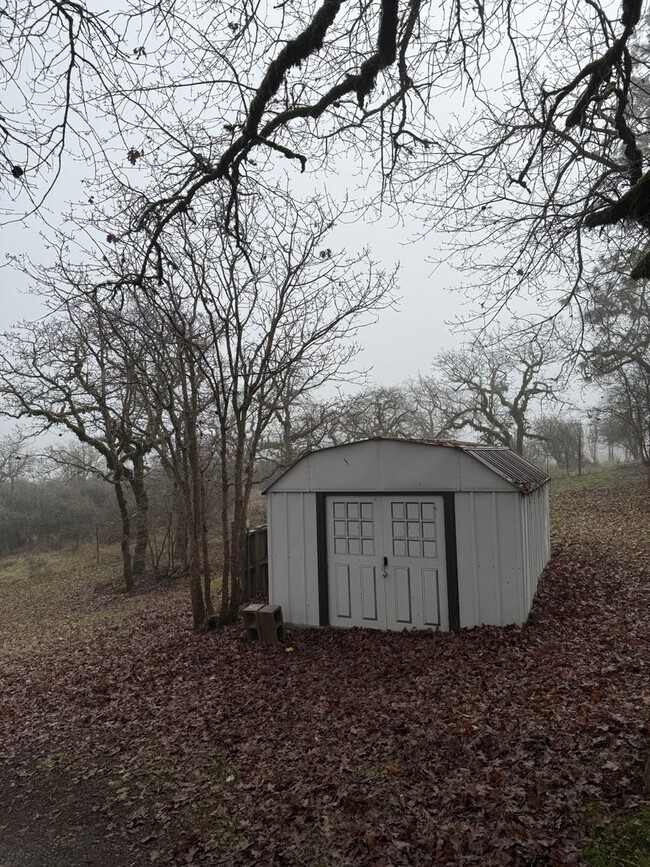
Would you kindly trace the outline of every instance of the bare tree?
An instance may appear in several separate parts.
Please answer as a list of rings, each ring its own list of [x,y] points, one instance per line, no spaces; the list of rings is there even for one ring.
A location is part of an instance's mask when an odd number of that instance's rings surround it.
[[[407,384],[407,392],[414,407],[414,434],[421,438],[440,439],[449,438],[465,426],[465,407],[452,387],[448,384],[440,381],[434,377],[420,374],[416,379],[410,380]]]
[[[0,109],[0,189],[10,195],[27,194],[33,208],[38,208],[60,175],[64,156],[84,154],[90,160],[102,150],[101,119],[105,112],[98,108],[92,93],[95,84],[103,97],[116,96],[115,77],[123,64],[137,64],[137,58],[122,46],[123,27],[129,16],[91,11],[83,0],[7,0],[0,12],[0,68],[5,86]]]
[[[202,632],[211,621],[207,556],[200,557],[207,538],[205,495],[207,464],[203,459],[209,444],[214,451],[218,479],[223,566],[220,618],[224,623],[236,617],[241,600],[247,514],[258,454],[266,433],[284,408],[301,399],[344,371],[358,350],[353,340],[358,328],[373,321],[377,310],[391,303],[394,278],[377,270],[367,253],[351,258],[331,250],[326,239],[335,217],[314,204],[297,206],[286,200],[286,210],[276,211],[276,202],[257,197],[240,205],[238,233],[224,229],[222,206],[182,221],[176,237],[166,236],[167,245],[159,248],[160,266],[155,278],[134,289],[119,277],[130,265],[130,259],[116,256],[101,263],[100,268],[115,267],[95,296],[119,300],[120,319],[129,322],[126,335],[138,322],[146,347],[136,365],[141,407],[148,403],[163,432],[157,453],[173,467],[180,488],[185,492],[194,628]],[[121,325],[116,319],[114,342],[119,346]],[[129,254],[136,259],[140,254],[138,247]],[[116,296],[114,284],[122,285]]]
[[[555,351],[535,337],[523,344],[511,334],[488,331],[469,348],[442,352],[435,359],[434,368],[446,384],[454,390],[460,405],[455,423],[469,427],[488,442],[508,446],[522,455],[526,439],[538,437],[532,427],[532,409],[554,398],[557,376],[551,369],[555,358]]]
[[[650,467],[650,372],[636,366],[623,366],[599,380],[604,393],[600,408],[603,418],[603,427],[609,442],[623,447],[633,460],[639,460],[646,466]]]
[[[559,468],[565,469],[567,475],[571,474],[570,470],[581,462],[582,456],[581,452],[582,446],[582,427],[580,422],[574,420],[548,415],[542,415],[535,420],[535,431],[537,439],[544,442],[548,453],[556,462]]]
[[[405,389],[399,387],[373,386],[362,390],[342,403],[336,435],[337,442],[343,442],[375,437],[411,437],[415,435],[414,405],[409,399]]]
[[[144,569],[147,546],[147,497],[145,487],[145,458],[157,433],[156,425],[143,416],[128,361],[114,352],[110,339],[109,316],[103,312],[83,304],[80,296],[65,302],[59,312],[42,322],[24,324],[5,335],[4,346],[0,352],[0,411],[12,417],[32,419],[43,430],[54,428],[70,432],[81,442],[95,450],[104,462],[102,477],[113,485],[122,521],[122,549],[124,581],[127,589],[133,588],[133,574],[141,574]],[[136,529],[135,552],[131,551],[131,509],[126,492],[130,485],[136,501]]]
[[[635,367],[650,373],[650,298],[646,282],[634,280],[627,276],[631,259],[637,252],[626,251],[601,260],[598,267],[590,276],[590,297],[585,309],[585,339],[581,348],[581,356],[584,372],[588,378],[598,377],[628,366]]]
[[[635,253],[621,252],[601,263],[601,267],[591,275],[591,295],[585,318],[585,337],[580,353],[583,374],[588,381],[600,387],[605,395],[600,408],[610,433],[617,431],[618,441],[637,459],[650,464],[650,301],[645,281],[631,279],[627,276],[630,259]]]
[[[0,439],[0,484],[9,483],[12,492],[18,479],[29,475],[30,471],[34,466],[36,460],[29,442],[29,438],[24,431],[18,429]]]
[[[138,191],[139,206],[122,221],[115,213],[111,239],[146,232],[143,257],[129,278],[143,282],[155,268],[159,246],[200,200],[229,196],[228,219],[238,225],[238,202],[254,185],[269,186],[283,164],[289,173],[330,169],[342,154],[363,157],[365,177],[377,176],[377,193],[395,201],[415,198],[433,223],[452,216],[453,229],[472,232],[472,247],[481,254],[482,244],[499,245],[504,253],[482,270],[482,283],[501,298],[528,282],[544,284],[548,275],[561,274],[575,281],[583,268],[584,229],[616,226],[625,221],[646,234],[648,180],[642,146],[645,49],[634,42],[644,4],[625,0],[610,10],[597,3],[551,0],[520,7],[508,0],[469,5],[453,0],[436,5],[425,0],[383,0],[362,6],[330,0],[299,5],[224,2],[216,7],[188,0],[167,4],[132,3],[110,14],[92,15],[83,2],[34,0],[10,3],[3,13],[2,66],[21,92],[16,109],[10,97],[3,118],[6,170],[24,184],[22,158],[10,155],[14,145],[35,151],[34,166],[67,148],[75,119],[90,134],[100,113],[113,120],[103,137],[117,148],[123,165],[114,161],[99,132],[94,140],[111,172]],[[473,97],[454,130],[439,122],[448,98],[464,88]],[[51,121],[37,128],[35,92],[42,82],[53,92]],[[150,183],[149,170],[156,162],[169,168],[165,182]],[[92,75],[96,99],[89,99],[78,72]],[[636,263],[635,276],[646,274],[648,264]],[[490,84],[491,70],[497,70],[498,86]],[[139,177],[128,169],[147,165]]]
[[[295,395],[290,387],[286,394],[281,395],[260,446],[259,461],[265,464],[265,477],[269,477],[276,472],[287,468],[310,451],[333,443],[340,416],[340,404],[339,400],[318,401],[309,394],[299,393]]]
[[[176,272],[202,304],[210,338],[204,350],[197,340],[194,344],[198,366],[210,390],[220,451],[221,525],[224,550],[221,620],[235,618],[241,601],[247,514],[260,444],[277,411],[289,394],[295,399],[317,389],[344,371],[358,350],[353,339],[359,327],[372,321],[377,311],[392,302],[393,278],[377,270],[367,254],[352,259],[332,251],[325,242],[333,219],[314,205],[309,209],[290,206],[283,215],[264,214],[264,202],[255,199],[245,214],[240,210],[240,229],[249,242],[243,249],[238,235],[227,234],[206,219],[201,233],[187,226],[184,236],[184,256]]]

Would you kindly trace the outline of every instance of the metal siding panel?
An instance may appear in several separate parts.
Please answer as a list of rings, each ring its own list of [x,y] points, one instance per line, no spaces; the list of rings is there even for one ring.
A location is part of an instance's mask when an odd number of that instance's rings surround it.
[[[541,537],[540,541],[541,553],[541,557],[539,565],[539,575],[544,570],[550,558],[550,530],[549,501],[548,497],[549,493],[547,484],[540,489],[538,498],[539,508],[541,512],[539,523]]]
[[[499,534],[499,526],[497,500],[497,494],[493,491],[491,495],[491,513],[492,523],[493,545],[495,588],[496,598],[495,602],[499,625],[503,624],[501,612],[502,603],[501,596],[501,570],[500,557]]]
[[[493,470],[459,449],[448,446],[386,439],[362,442],[319,451],[307,456],[286,472],[272,487],[272,492],[287,491],[364,491],[447,491],[470,490],[487,491],[498,490],[509,491],[513,486]]]
[[[528,566],[529,584],[529,611],[537,588],[538,580],[550,557],[550,546],[548,500],[548,485],[544,485],[526,498],[525,523],[522,534],[525,554]]]
[[[528,493],[544,483],[548,477],[537,467],[510,450],[502,447],[489,447],[451,441],[376,439],[320,450],[304,457],[275,481],[269,488],[276,491],[395,490],[476,490],[510,490],[513,485]]]
[[[519,539],[518,546],[519,546],[522,568],[523,609],[527,614],[530,610],[532,601],[531,578],[531,566],[528,554],[527,535],[527,515],[529,506],[528,502],[530,498],[521,494],[519,500],[519,522],[518,529]]]
[[[273,493],[282,492],[309,490],[309,457],[308,457],[289,468],[274,484],[273,489]]]
[[[498,568],[500,591],[500,606],[501,624],[521,624],[525,618],[523,612],[521,560],[517,557],[518,517],[518,492],[496,494],[497,531],[498,537]]]
[[[511,492],[514,486],[477,460],[465,453],[457,451],[459,462],[459,490],[464,491],[483,491],[487,492],[498,491]]]
[[[526,498],[520,493],[515,496],[515,506],[514,547],[515,555],[519,570],[518,587],[518,602],[521,615],[521,623],[525,622],[530,608],[528,601],[527,585],[528,579],[525,560],[523,554],[521,524],[522,526],[522,510],[521,501]]]
[[[388,492],[393,491],[453,491],[458,490],[459,476],[459,460],[464,456],[456,450],[444,447],[389,441],[381,441],[373,444],[379,446],[380,468],[378,479],[381,483],[380,490]]]
[[[273,495],[267,495],[265,504],[266,508],[267,531],[268,567],[269,600],[270,604],[277,604],[272,601],[274,597],[274,588],[276,555],[274,542],[273,523],[273,504],[275,501]]]
[[[309,463],[309,490],[333,492],[340,491],[374,491],[378,484],[375,442],[367,442],[314,453],[306,459]]]
[[[498,596],[498,583],[496,569],[496,537],[494,529],[492,501],[492,494],[477,492],[474,496],[474,510],[479,604],[478,619],[478,624],[500,625],[500,614]]]
[[[320,619],[318,573],[317,520],[316,511],[316,494],[305,494],[303,498],[304,510],[304,531],[303,542],[305,559],[304,563],[306,612],[305,625],[319,626]]]
[[[476,564],[476,545],[474,525],[474,492],[468,492],[455,494],[457,535],[458,573],[459,604],[460,612],[460,627],[468,628],[478,625],[478,610],[479,606]]]
[[[303,493],[287,493],[287,540],[288,562],[288,579],[289,588],[288,595],[289,615],[287,619],[290,623],[304,624],[306,620],[305,575],[305,558],[303,545],[304,531]]]
[[[269,601],[282,607],[284,616],[289,623],[289,580],[287,533],[287,495],[282,492],[272,494],[273,500],[270,509],[271,524],[269,528],[273,541],[269,544],[272,555],[269,566]]]

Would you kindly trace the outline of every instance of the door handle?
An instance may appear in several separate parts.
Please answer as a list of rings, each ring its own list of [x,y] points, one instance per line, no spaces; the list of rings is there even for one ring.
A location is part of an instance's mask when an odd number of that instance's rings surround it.
[[[388,560],[387,556],[383,556],[382,567],[382,575],[385,579],[386,578],[388,574],[387,569],[388,564]]]

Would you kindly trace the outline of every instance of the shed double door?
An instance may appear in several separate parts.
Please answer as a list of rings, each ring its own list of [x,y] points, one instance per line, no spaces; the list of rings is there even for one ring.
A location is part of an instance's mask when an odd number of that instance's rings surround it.
[[[327,523],[329,620],[331,625],[396,630],[415,628],[448,629],[448,617],[443,499],[438,496],[423,497],[395,495],[391,496],[327,497]]]

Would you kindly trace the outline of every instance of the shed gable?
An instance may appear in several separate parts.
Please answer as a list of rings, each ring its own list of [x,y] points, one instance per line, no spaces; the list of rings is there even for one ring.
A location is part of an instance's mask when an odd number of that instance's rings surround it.
[[[297,491],[312,492],[339,491],[386,491],[512,491],[520,489],[516,481],[506,477],[497,468],[472,453],[470,445],[420,442],[416,441],[378,438],[324,449],[306,455],[268,487],[266,491],[281,492]],[[477,453],[482,453],[481,446],[472,446]],[[513,455],[509,450],[491,450],[498,451]]]

